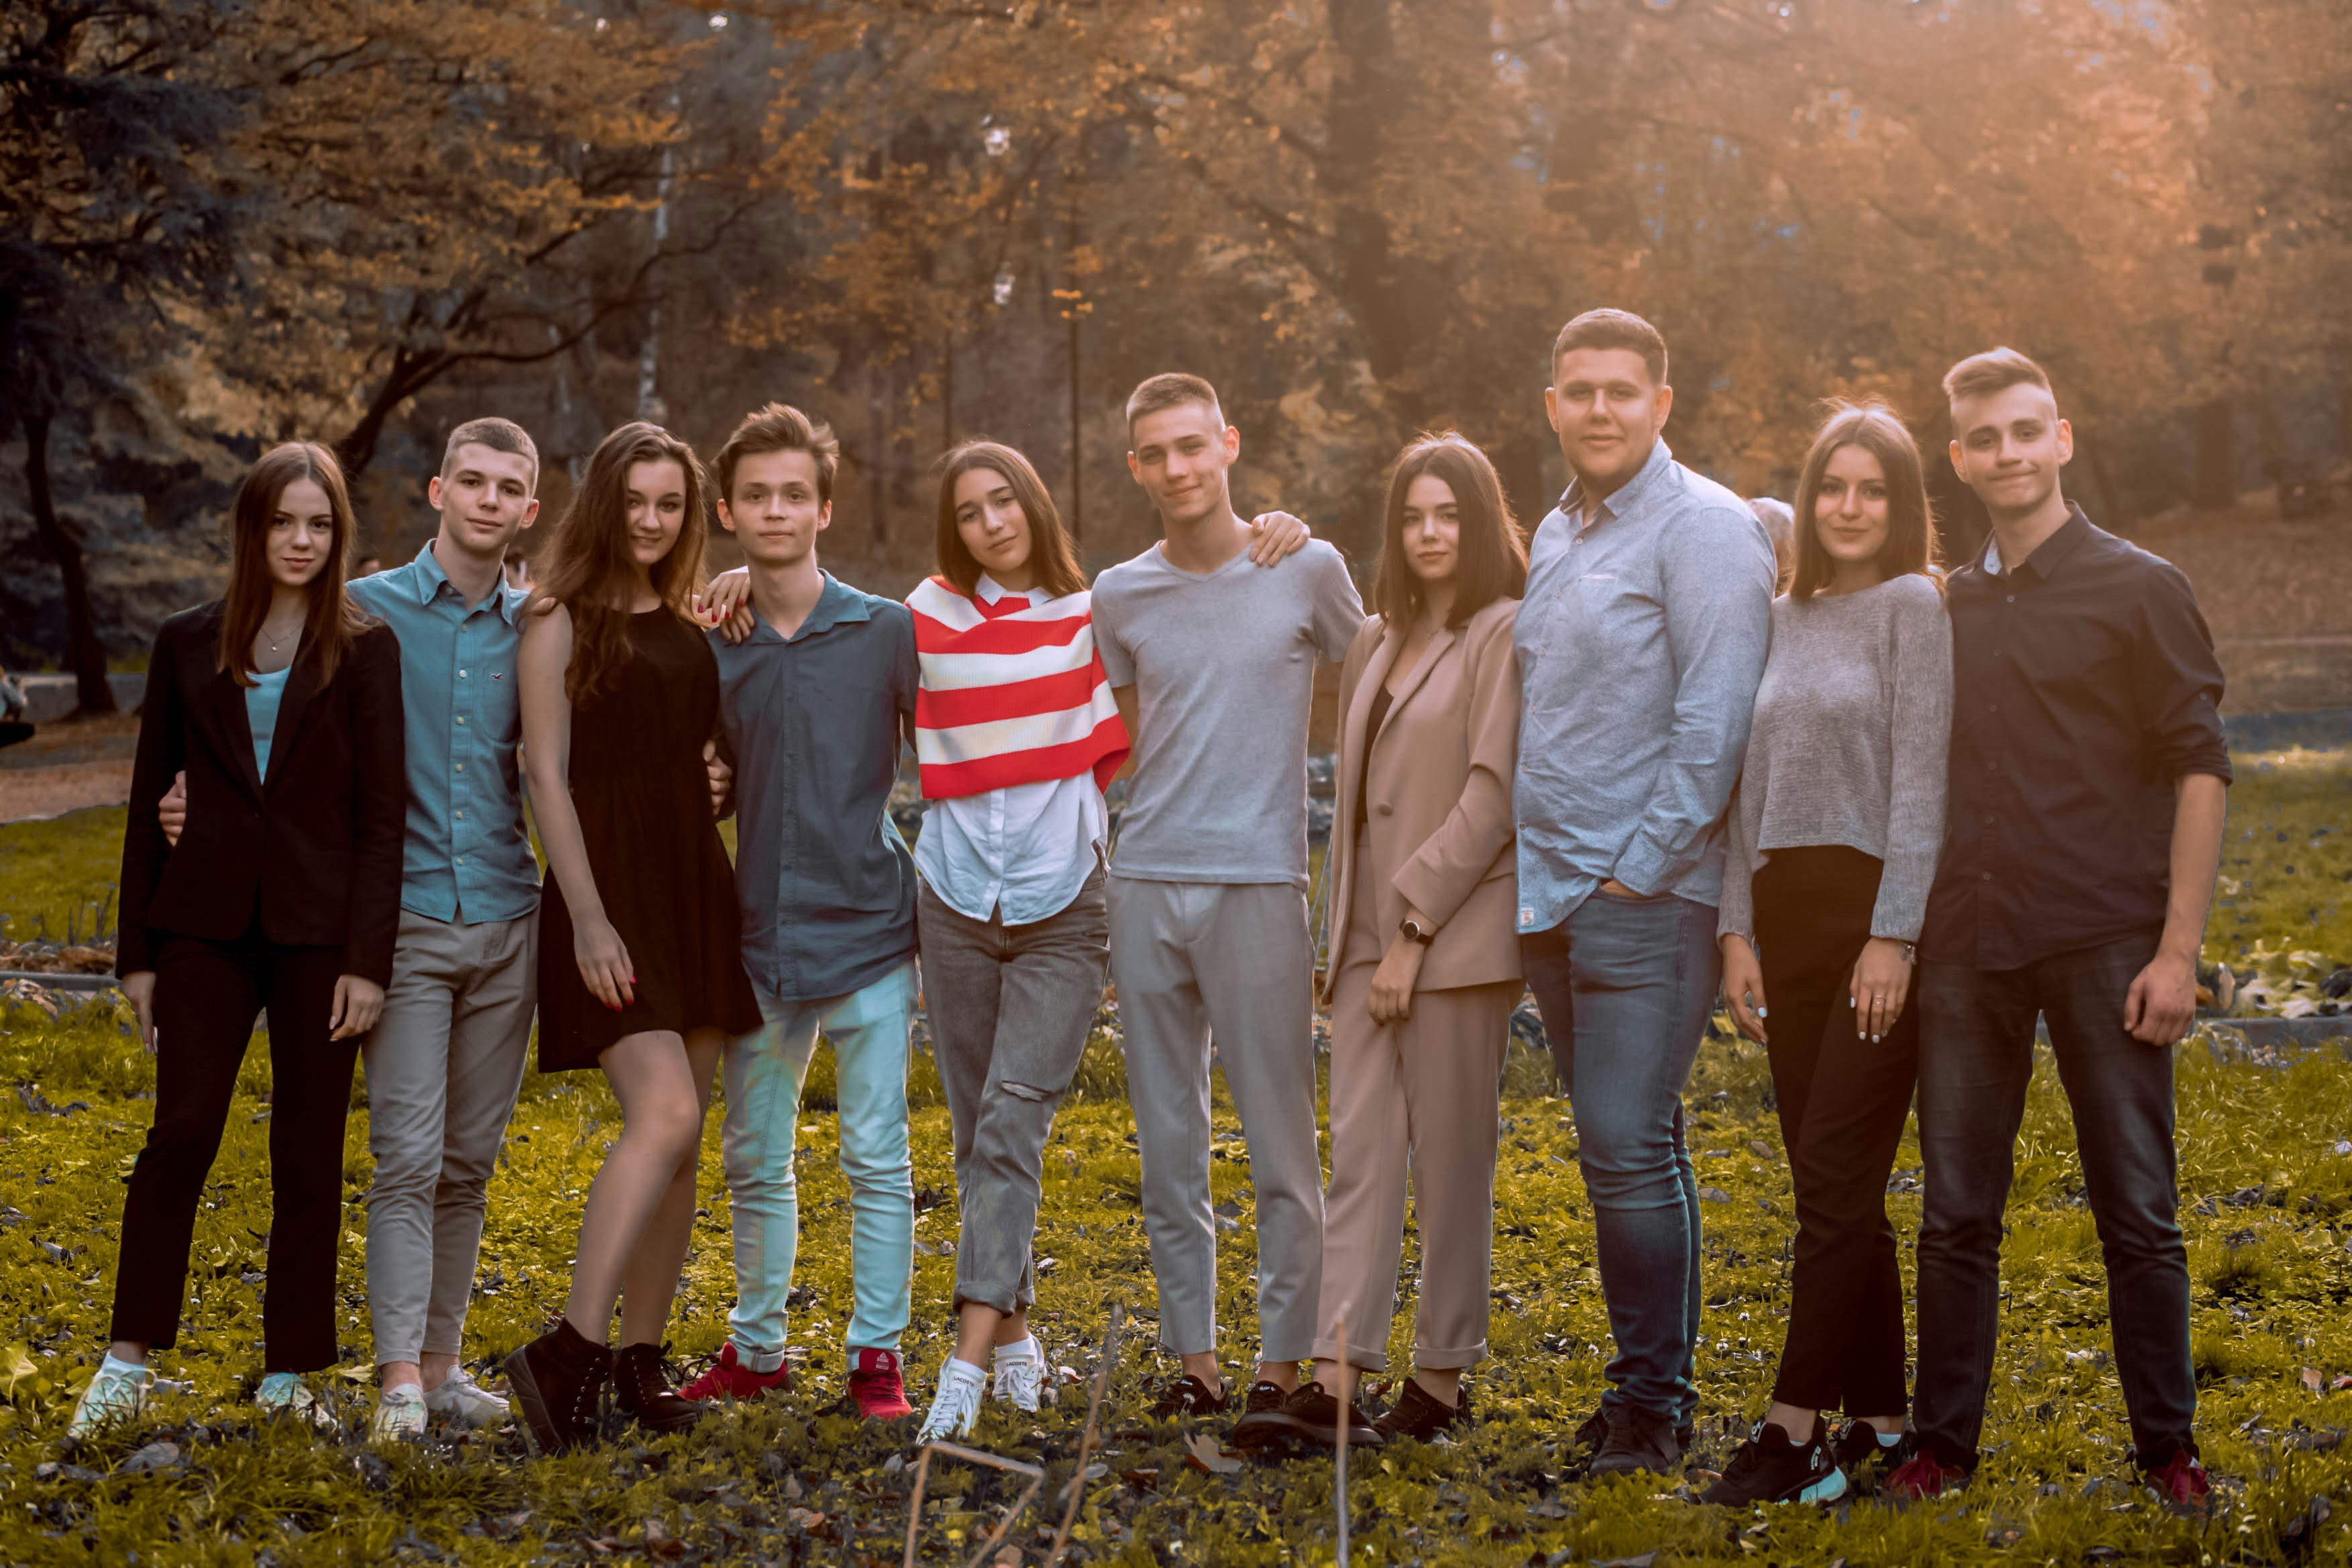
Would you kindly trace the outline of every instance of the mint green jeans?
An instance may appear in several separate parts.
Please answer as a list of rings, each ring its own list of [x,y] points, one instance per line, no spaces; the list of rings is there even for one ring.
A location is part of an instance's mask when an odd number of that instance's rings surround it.
[[[739,1361],[756,1371],[772,1371],[782,1364],[786,1343],[787,1308],[796,1255],[798,1210],[793,1155],[802,1089],[819,1034],[834,1046],[838,1088],[841,1167],[851,1186],[853,1308],[845,1348],[895,1349],[908,1321],[914,1218],[906,1082],[918,975],[911,956],[898,970],[847,996],[810,1002],[786,1001],[763,992],[759,997],[764,1025],[730,1042],[723,1065],[727,1104],[722,1134],[724,1167],[730,1196],[738,1301],[729,1319]]]

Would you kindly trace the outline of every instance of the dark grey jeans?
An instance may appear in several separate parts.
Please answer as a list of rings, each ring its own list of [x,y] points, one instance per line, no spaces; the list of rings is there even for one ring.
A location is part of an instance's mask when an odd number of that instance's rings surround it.
[[[2033,1059],[2036,1014],[2046,1018],[2060,1080],[2073,1111],[2089,1206],[2101,1240],[2118,1375],[2141,1462],[2158,1468],[2191,1438],[2196,1394],[2189,1343],[2189,1282],[2177,1211],[2172,1048],[2146,1046],[2125,1032],[2124,1008],[2130,983],[2157,950],[2155,932],[1995,972],[1948,962],[1926,961],[1919,971],[1919,1124],[1925,1166],[1925,1210],[1917,1248],[1918,1342],[1913,1422],[1922,1440],[1946,1466],[1973,1469],[1998,1340],[2002,1223]]]
[[[961,1223],[957,1256],[956,1303],[975,1301],[1008,1313],[1033,1302],[1032,1247],[1042,1191],[1043,1152],[1058,1104],[1075,1075],[1104,988],[1109,950],[1104,874],[1097,869],[1070,904],[1045,920],[1007,927],[998,915],[979,922],[951,908],[925,883],[919,894],[919,931],[924,992],[937,1065],[950,1108]]]

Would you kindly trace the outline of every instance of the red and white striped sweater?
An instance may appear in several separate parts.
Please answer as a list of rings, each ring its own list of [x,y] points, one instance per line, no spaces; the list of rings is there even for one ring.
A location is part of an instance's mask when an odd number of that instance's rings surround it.
[[[1066,779],[1091,769],[1098,787],[1109,782],[1131,747],[1095,645],[1087,591],[1067,594],[1034,606],[1025,595],[1009,594],[990,605],[935,575],[909,593],[920,671],[917,714],[917,747],[924,798],[950,799],[1017,785]]]

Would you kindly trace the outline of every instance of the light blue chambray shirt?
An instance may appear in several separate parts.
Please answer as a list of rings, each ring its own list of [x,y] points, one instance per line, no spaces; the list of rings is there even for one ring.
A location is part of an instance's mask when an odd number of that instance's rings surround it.
[[[1727,805],[1740,774],[1755,697],[1766,660],[1776,568],[1769,538],[1744,500],[1676,463],[1662,440],[1639,472],[1583,524],[1584,495],[1573,482],[1533,537],[1527,591],[1514,629],[1524,700],[1515,789],[1520,932],[1546,931],[1566,921],[1601,883],[1612,877],[1641,895],[1667,893],[1711,906],[1720,900]]]
[[[520,738],[517,666],[520,642],[520,614],[529,594],[500,582],[480,601],[468,607],[443,571],[428,541],[411,563],[352,581],[348,590],[362,607],[391,626],[400,645],[408,786],[402,908],[444,922],[477,923],[517,918],[538,907],[540,870],[524,825],[516,753]]]

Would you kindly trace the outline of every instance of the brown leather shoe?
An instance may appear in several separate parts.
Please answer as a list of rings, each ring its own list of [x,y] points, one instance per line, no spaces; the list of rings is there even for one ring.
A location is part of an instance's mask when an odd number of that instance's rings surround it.
[[[566,1319],[559,1319],[549,1332],[504,1358],[511,1400],[520,1416],[523,1433],[535,1452],[558,1452],[595,1442],[601,1435],[601,1395],[612,1373],[614,1357],[606,1345],[587,1340]]]
[[[1414,1380],[1409,1377],[1394,1405],[1373,1422],[1375,1427],[1387,1438],[1408,1437],[1426,1443],[1442,1431],[1468,1424],[1474,1419],[1466,1387],[1457,1388],[1457,1404],[1449,1407],[1431,1396]]]
[[[625,1415],[653,1432],[665,1433],[690,1428],[707,1411],[708,1406],[685,1398],[672,1389],[664,1362],[663,1346],[648,1343],[625,1344],[614,1360],[613,1374],[616,1407]]]

